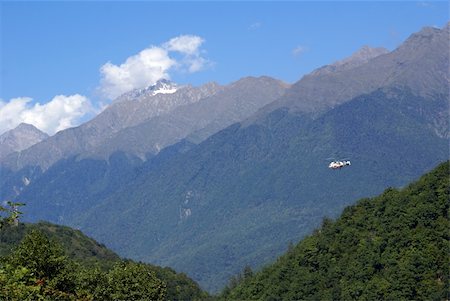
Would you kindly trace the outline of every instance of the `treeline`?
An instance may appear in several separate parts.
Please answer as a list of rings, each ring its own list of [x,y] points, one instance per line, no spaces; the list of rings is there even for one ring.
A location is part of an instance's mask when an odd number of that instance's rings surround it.
[[[72,229],[47,223],[14,225],[11,219],[5,216],[0,233],[0,290],[0,300],[132,300],[197,300],[207,298],[207,294],[201,290],[195,282],[182,273],[177,273],[169,268],[162,268],[147,264],[134,262],[130,260],[122,260],[115,254],[101,245]]]
[[[325,219],[321,228],[292,248],[274,263],[250,277],[239,277],[239,284],[234,277],[228,287],[224,289],[220,297],[225,300],[446,300],[450,294],[449,285],[449,235],[450,223],[448,218],[450,181],[449,174],[449,161],[423,177],[417,182],[402,190],[388,189],[378,197],[360,200],[357,205],[346,208],[340,218],[335,221]]]

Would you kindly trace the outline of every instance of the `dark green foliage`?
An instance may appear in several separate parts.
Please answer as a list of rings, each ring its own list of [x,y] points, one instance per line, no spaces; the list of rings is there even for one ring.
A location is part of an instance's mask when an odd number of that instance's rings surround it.
[[[324,220],[322,227],[303,240],[273,264],[265,268],[254,276],[244,279],[233,288],[227,287],[222,294],[222,298],[229,300],[444,300],[449,294],[449,272],[450,262],[448,254],[450,247],[449,234],[450,224],[448,216],[450,192],[449,161],[423,177],[417,182],[400,191],[390,188],[378,197],[360,200],[357,205],[347,207],[336,221]]]
[[[0,273],[3,277],[0,280],[0,299],[11,300],[15,300],[21,298],[28,300],[69,300],[75,295],[76,287],[76,264],[71,261],[65,256],[62,248],[58,243],[50,241],[43,233],[37,230],[31,230],[24,238],[16,249],[0,263]]]
[[[53,243],[41,232],[36,230],[31,230],[24,238],[20,244],[9,258],[8,262],[16,266],[24,266],[39,279],[46,277],[49,278],[54,278],[64,270],[67,257],[64,256],[64,252],[62,248],[59,244]]]
[[[166,290],[167,300],[176,301],[193,300],[202,300],[208,297],[207,293],[202,291],[198,284],[190,278],[184,273],[176,273],[173,269],[166,267],[164,268],[147,264],[156,274],[157,278],[164,280],[166,286]]]
[[[11,226],[3,228],[0,232],[0,251],[3,256],[0,260],[0,300],[197,300],[207,297],[206,293],[202,292],[198,285],[184,274],[178,274],[171,269],[130,261],[123,261],[115,254],[93,240],[72,229],[47,223],[33,224],[20,224],[16,227]]]
[[[119,256],[94,240],[85,236],[81,231],[75,230],[68,227],[55,225],[47,222],[42,222],[35,224],[21,223],[16,227],[5,227],[0,232],[0,256],[9,254],[14,247],[16,247],[25,236],[27,232],[37,230],[43,233],[50,238],[57,241],[63,246],[65,254],[79,262],[85,266],[93,266],[98,265],[105,269],[111,268],[114,264],[114,262],[120,260]]]
[[[7,215],[5,216],[0,215],[0,230],[4,227],[12,225],[13,226],[18,226],[20,217],[23,213],[19,211],[19,207],[21,207],[25,205],[26,204],[15,202],[7,201],[7,203],[8,207],[6,207],[0,206],[0,213],[5,213],[5,211]]]
[[[43,233],[37,230],[31,230],[11,255],[6,257],[4,261],[0,263],[0,300],[15,300],[19,298],[31,300],[165,300],[166,291],[164,282],[157,278],[152,268],[146,265],[132,262],[119,262],[107,273],[103,272],[98,269],[89,269],[83,268],[67,258],[64,254],[62,246],[55,242],[50,241]]]
[[[165,284],[157,278],[155,272],[148,266],[131,262],[125,262],[117,265],[108,273],[108,281],[112,292],[111,296],[113,300],[164,300],[166,292]]]

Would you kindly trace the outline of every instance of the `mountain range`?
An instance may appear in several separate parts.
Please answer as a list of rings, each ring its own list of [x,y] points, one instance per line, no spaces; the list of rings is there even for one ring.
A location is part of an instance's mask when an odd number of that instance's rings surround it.
[[[448,45],[449,25],[442,29],[426,28],[412,35],[395,50],[363,48],[347,59],[319,68],[292,85],[267,77],[245,78],[226,86],[210,83],[198,88],[165,86],[168,93],[153,94],[154,87],[124,95],[93,120],[76,128],[65,130],[25,150],[1,158],[1,199],[12,198],[27,203],[25,211],[30,220],[44,219],[77,227],[110,247],[123,256],[167,266],[186,273],[209,291],[216,291],[245,266],[258,267],[282,253],[290,241],[298,241],[320,223],[324,216],[337,216],[344,207],[362,197],[378,194],[387,186],[403,186],[448,157],[449,130],[448,103]],[[330,160],[345,158],[353,161],[350,167],[335,172],[326,168]]]
[[[189,86],[179,87],[167,81],[159,82],[146,89],[135,90],[123,95],[92,120],[78,127],[62,131],[51,137],[24,150],[11,154],[2,160],[2,165],[16,171],[28,166],[38,166],[45,170],[61,159],[66,159],[71,157],[108,159],[113,153],[122,151],[139,157],[145,161],[147,155],[155,155],[163,148],[174,143],[192,134],[197,143],[216,131],[250,116],[258,109],[281,96],[288,85],[268,77],[254,78],[248,77],[224,87],[214,83],[209,83],[199,87],[193,87]],[[155,93],[155,91],[170,91],[170,93]],[[164,89],[159,88],[162,84]]]

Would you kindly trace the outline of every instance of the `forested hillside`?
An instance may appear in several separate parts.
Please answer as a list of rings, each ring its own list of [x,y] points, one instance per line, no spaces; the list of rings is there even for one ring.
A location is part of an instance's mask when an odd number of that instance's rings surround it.
[[[37,224],[20,224],[16,226],[3,223],[0,232],[0,286],[0,300],[131,300],[196,300],[205,298],[207,294],[202,291],[196,283],[183,274],[177,273],[171,269],[121,259],[113,252],[80,232],[70,228],[41,222]]]
[[[67,256],[77,261],[86,266],[93,266],[98,265],[105,269],[112,267],[114,263],[120,260],[119,256],[94,240],[86,236],[80,231],[75,230],[69,227],[56,225],[45,222],[41,222],[34,224],[22,223],[15,227],[5,227],[0,230],[0,256],[4,256],[9,254],[17,247],[28,232],[32,230],[38,230],[51,239],[56,240],[63,248]]]
[[[401,190],[389,188],[380,196],[373,198],[360,200],[357,204],[346,208],[340,218],[335,221],[325,218],[321,228],[292,248],[272,265],[268,266],[253,276],[248,271],[238,277],[223,291],[222,298],[228,300],[418,300],[445,300],[449,295],[449,231],[450,225],[448,217],[449,207],[449,161],[423,176],[420,180]]]

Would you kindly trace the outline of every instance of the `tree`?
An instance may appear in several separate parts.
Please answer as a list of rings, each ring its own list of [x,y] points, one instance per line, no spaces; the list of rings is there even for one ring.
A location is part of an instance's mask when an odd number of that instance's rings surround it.
[[[111,296],[113,300],[164,300],[166,295],[166,285],[161,280],[157,278],[155,273],[149,267],[144,264],[131,262],[121,262],[114,267],[108,274],[108,280],[111,291],[112,291]]]
[[[248,265],[247,264],[244,268],[243,273],[243,278],[244,280],[247,279],[251,278],[253,276],[253,272],[250,266]]]
[[[0,287],[3,287],[0,293],[1,300],[50,300],[68,300],[73,297],[76,289],[75,275],[76,267],[74,263],[67,259],[62,248],[58,243],[51,241],[41,232],[37,230],[32,230],[27,234],[19,245],[10,256],[6,258],[4,263],[0,264]]]
[[[0,206],[0,212],[7,212],[8,216],[4,218],[0,218],[0,230],[4,225],[9,225],[18,226],[20,217],[23,213],[19,211],[19,207],[26,205],[23,203],[7,201],[7,205],[10,207],[6,207]]]
[[[35,284],[42,287],[45,295],[61,298],[63,296],[74,294],[76,289],[76,279],[75,275],[78,269],[76,264],[71,261],[65,256],[64,251],[61,245],[54,241],[49,240],[47,236],[40,231],[36,230],[31,230],[25,237],[13,253],[9,257],[7,262],[16,267],[24,267],[37,279]]]
[[[55,277],[64,269],[67,259],[62,248],[58,243],[51,241],[41,232],[37,230],[31,230],[25,237],[17,248],[12,254],[10,258],[10,262],[17,266],[27,267],[35,275],[39,278],[51,278]]]

